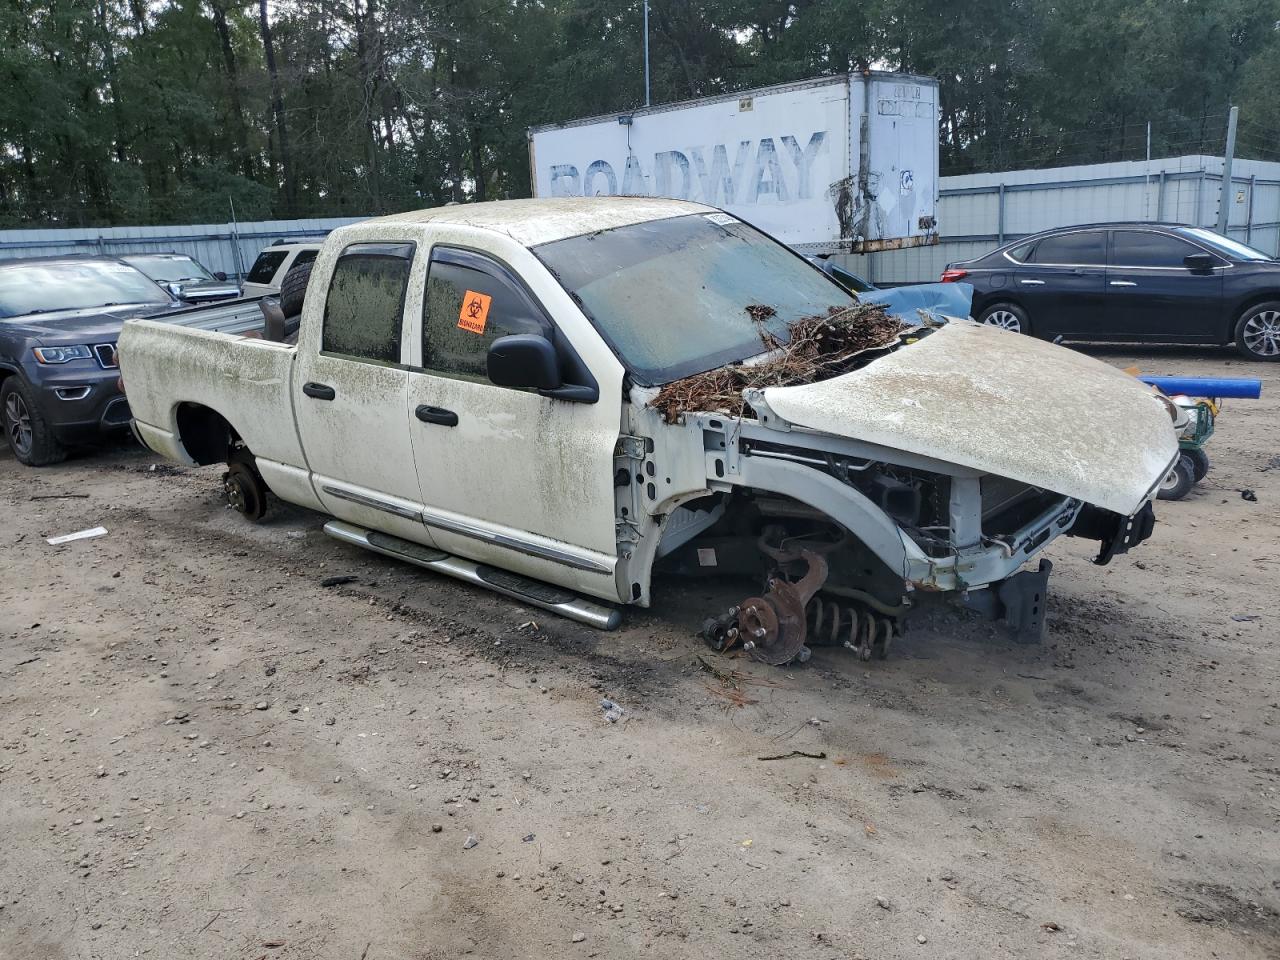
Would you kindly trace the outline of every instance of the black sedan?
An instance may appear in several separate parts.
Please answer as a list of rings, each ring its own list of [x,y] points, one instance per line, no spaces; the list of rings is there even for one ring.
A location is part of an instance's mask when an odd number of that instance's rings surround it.
[[[973,315],[977,320],[1050,340],[1233,344],[1247,359],[1280,361],[1280,260],[1205,228],[1160,223],[1116,223],[1067,227],[1020,239],[981,257],[948,265],[941,280],[969,282],[974,286]]]

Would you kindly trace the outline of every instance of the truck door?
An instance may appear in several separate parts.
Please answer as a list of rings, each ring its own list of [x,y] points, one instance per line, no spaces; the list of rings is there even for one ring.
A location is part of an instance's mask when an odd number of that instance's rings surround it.
[[[432,251],[422,300],[421,336],[409,378],[407,412],[425,506],[424,519],[437,546],[459,555],[614,601],[620,598],[613,574],[617,559],[613,457],[619,434],[621,397],[616,385],[598,396],[598,402],[576,402],[494,385],[487,378],[486,355],[494,339],[511,334],[540,334],[553,342],[570,370],[580,361],[537,298],[515,272],[492,258],[469,250],[437,246]],[[582,366],[579,375],[595,382]]]
[[[1118,229],[1113,232],[1110,261],[1107,271],[1107,316],[1116,333],[1143,340],[1216,342],[1221,335],[1222,289],[1225,261],[1196,245],[1168,234],[1148,230]],[[1186,257],[1195,255],[1208,256],[1216,266],[1193,268],[1187,266]]]
[[[342,250],[333,271],[322,306],[308,301],[303,310],[322,310],[322,317],[309,312],[298,351],[292,387],[295,416],[315,493],[330,514],[360,525],[428,542],[421,525],[421,496],[410,437],[403,416],[407,392],[407,367],[401,362],[405,312],[420,303],[420,297],[410,295],[409,276],[415,249],[414,243],[354,243]]]

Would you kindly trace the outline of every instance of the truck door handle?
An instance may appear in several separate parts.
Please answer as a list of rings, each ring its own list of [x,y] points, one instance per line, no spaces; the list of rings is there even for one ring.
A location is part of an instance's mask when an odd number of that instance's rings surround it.
[[[1135,287],[1137,286],[1136,282],[1120,280],[1114,280],[1109,282],[1109,286],[1120,287]]]
[[[424,404],[416,407],[415,414],[420,421],[451,427],[458,425],[458,417],[456,413],[450,410]]]
[[[335,399],[336,395],[335,389],[331,386],[314,382],[308,382],[303,385],[303,392],[306,396],[320,400],[331,401]]]
[[[1021,285],[1044,285],[1046,281],[1035,279],[1024,279],[1019,281]]]

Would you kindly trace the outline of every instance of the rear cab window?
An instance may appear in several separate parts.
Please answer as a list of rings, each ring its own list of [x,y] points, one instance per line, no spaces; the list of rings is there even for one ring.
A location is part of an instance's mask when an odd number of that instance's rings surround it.
[[[321,352],[345,358],[387,364],[399,364],[404,304],[414,247],[413,243],[357,243],[344,248],[335,266],[326,297],[323,318]]]
[[[261,252],[245,278],[247,282],[259,284],[269,284],[288,252],[280,249]]]
[[[1042,238],[1035,246],[1030,262],[1041,265],[1094,266],[1104,266],[1107,261],[1107,236],[1105,231],[1080,231]]]

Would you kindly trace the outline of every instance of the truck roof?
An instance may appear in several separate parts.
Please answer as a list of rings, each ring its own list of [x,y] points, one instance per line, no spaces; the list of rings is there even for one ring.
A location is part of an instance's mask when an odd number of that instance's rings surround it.
[[[714,208],[698,203],[660,198],[607,196],[509,200],[450,205],[392,215],[361,222],[363,227],[373,224],[435,223],[454,224],[501,233],[527,247],[594,232],[648,221],[692,214],[714,212]]]

